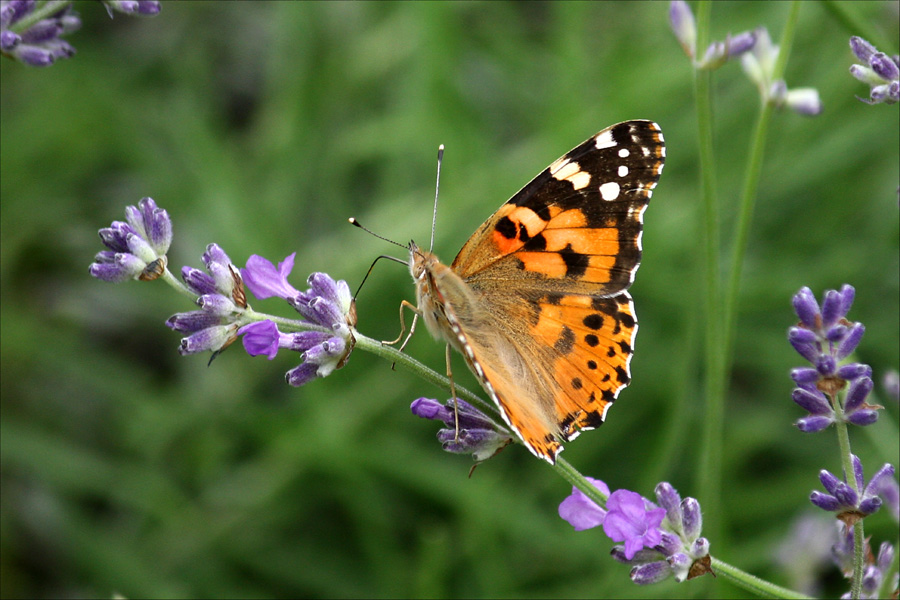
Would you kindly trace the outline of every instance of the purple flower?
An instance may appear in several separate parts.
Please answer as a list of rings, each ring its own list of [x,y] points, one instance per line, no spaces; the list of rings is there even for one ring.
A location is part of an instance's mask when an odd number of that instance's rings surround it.
[[[657,507],[635,492],[624,490],[617,490],[608,496],[607,507],[608,512],[603,522],[604,531],[609,538],[616,542],[625,542],[624,555],[627,560],[631,560],[637,552],[645,547],[651,548],[661,543],[661,532],[658,528],[666,514],[666,510]]]
[[[438,431],[437,437],[445,451],[460,454],[472,454],[476,462],[482,462],[492,457],[510,443],[512,436],[506,428],[499,425],[478,409],[461,399],[457,399],[455,405],[451,398],[446,404],[427,398],[419,398],[412,403],[410,408],[414,415],[424,418],[443,421],[446,427]]]
[[[571,495],[564,499],[560,504],[558,510],[559,516],[568,522],[577,531],[581,531],[602,525],[608,511],[599,506],[579,489],[573,486]],[[588,481],[601,492],[604,497],[608,498],[610,494],[609,488],[603,481],[587,477]]]
[[[774,73],[779,51],[778,45],[773,44],[766,28],[762,27],[755,29],[755,42],[751,51],[743,54],[741,58],[743,69],[750,79],[757,87],[763,103],[769,103],[778,108],[787,107],[802,115],[812,116],[822,113],[822,104],[816,89],[812,88],[802,88],[788,89],[784,80],[774,78]]]
[[[238,331],[238,335],[243,335],[243,342],[246,352],[252,356],[265,355],[271,360],[276,356],[279,348],[300,352],[303,363],[287,372],[286,379],[289,384],[298,387],[318,377],[325,377],[341,366],[349,353],[344,339],[320,331],[305,331],[290,333],[281,333],[273,321],[266,320],[245,325]]]
[[[860,597],[873,599],[893,597],[897,590],[897,576],[895,572],[891,582],[886,576],[890,573],[895,551],[894,547],[888,542],[884,542],[880,545],[877,557],[873,552],[868,539],[865,539],[863,548],[864,566],[861,593]],[[832,547],[831,552],[833,561],[847,579],[851,579],[853,575],[854,559],[854,539],[853,528],[839,523],[838,540]],[[850,598],[849,592],[841,598]]]
[[[246,266],[241,272],[244,282],[257,299],[264,299],[275,296],[285,299],[289,299],[298,296],[301,292],[287,282],[287,277],[292,271],[296,253],[292,253],[283,261],[279,263],[277,269],[269,260],[257,255],[252,255],[248,258]]]
[[[616,541],[625,542],[624,546],[615,546],[611,553],[614,559],[633,566],[630,576],[633,582],[640,585],[655,583],[672,576],[679,582],[710,572],[709,541],[701,537],[702,519],[699,503],[693,498],[682,499],[676,490],[666,482],[660,483],[655,490],[659,506],[631,491],[619,490],[609,495],[607,486],[601,481],[588,478],[608,499],[605,508],[598,506],[577,488],[560,505],[558,513],[578,531],[602,525],[607,536]]]
[[[862,518],[875,512],[880,508],[882,501],[878,494],[884,479],[892,480],[895,467],[887,463],[873,476],[868,485],[865,485],[863,469],[861,462],[857,456],[851,455],[853,467],[854,485],[847,484],[846,473],[843,481],[825,469],[820,472],[819,478],[827,493],[813,491],[810,496],[811,502],[818,507],[830,512],[836,513],[838,518],[850,526]]]
[[[142,16],[154,16],[160,12],[161,8],[160,2],[156,0],[104,0],[103,2],[107,9],[110,18],[113,18],[114,12],[118,12],[129,15]]]
[[[100,239],[108,249],[97,254],[89,269],[91,275],[104,281],[116,283],[136,279],[147,281],[157,279],[165,270],[167,262],[166,254],[172,239],[172,224],[167,212],[157,206],[153,199],[148,197],[141,200],[138,205],[126,207],[126,222],[114,221],[109,227],[99,230]]]
[[[201,310],[174,314],[166,321],[166,325],[175,331],[191,334],[181,340],[179,351],[183,355],[212,351],[216,355],[232,343],[237,337],[242,318],[247,308],[246,297],[238,269],[218,244],[209,244],[201,258],[208,272],[186,266],[182,268],[182,278],[189,290],[199,295],[195,301]]]
[[[808,416],[797,420],[796,425],[802,432],[817,432],[840,420],[862,426],[877,422],[879,406],[867,404],[866,400],[872,390],[871,367],[857,363],[839,364],[850,356],[862,339],[866,328],[860,323],[852,323],[846,319],[855,296],[854,287],[845,284],[840,291],[829,290],[825,293],[821,308],[811,290],[805,286],[793,298],[793,307],[801,322],[787,332],[789,341],[796,351],[813,366],[793,369],[791,376],[797,385],[792,395],[793,400],[808,412]],[[846,388],[850,383],[842,402],[838,398],[838,393]]]
[[[670,4],[669,17],[671,27],[687,56],[692,59],[695,69],[715,69],[721,66],[730,59],[741,55],[751,50],[756,42],[757,32],[743,32],[734,36],[728,35],[725,41],[714,41],[707,48],[702,59],[698,60],[696,52],[696,27],[694,17],[687,3],[681,0],[675,0]]]
[[[876,104],[881,103],[892,104],[900,101],[900,58],[896,55],[891,57],[879,51],[867,41],[854,35],[850,40],[850,46],[857,58],[865,64],[861,65],[855,64],[851,65],[850,72],[856,79],[870,86],[870,99],[856,98],[868,104]]]
[[[81,27],[80,17],[68,5],[51,14],[43,14],[34,0],[3,0],[0,4],[0,50],[5,55],[29,65],[42,67],[51,65],[56,59],[69,57],[75,54],[75,49],[59,36],[75,31]]]
[[[352,329],[356,324],[355,305],[346,282],[334,280],[325,273],[313,273],[308,279],[311,288],[302,293],[288,283],[287,278],[293,269],[295,254],[291,254],[276,267],[265,258],[255,255],[248,259],[246,268],[241,270],[244,280],[255,296],[261,299],[277,296],[286,300],[307,320],[303,324],[313,330],[290,333],[282,333],[273,321],[254,322],[241,328],[237,334],[242,335],[245,349],[250,355],[266,355],[271,360],[280,348],[300,352],[302,363],[286,373],[286,381],[293,386],[301,386],[318,377],[325,377],[345,364],[355,344]]]

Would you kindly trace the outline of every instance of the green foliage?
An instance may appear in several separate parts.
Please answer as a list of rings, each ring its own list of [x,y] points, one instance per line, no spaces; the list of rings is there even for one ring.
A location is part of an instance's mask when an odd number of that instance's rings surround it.
[[[668,27],[666,3],[168,3],[156,19],[107,18],[101,6],[78,4],[86,26],[69,38],[79,54],[42,71],[2,61],[2,250],[0,254],[2,349],[2,490],[0,582],[3,597],[238,597],[600,597],[683,596],[713,589],[694,583],[638,589],[608,556],[611,543],[596,530],[577,534],[555,514],[568,486],[520,446],[511,447],[467,477],[469,461],[440,451],[433,424],[412,418],[407,405],[418,396],[444,394],[360,351],[333,376],[296,390],[282,383],[296,356],[252,360],[236,345],[206,367],[207,356],[178,357],[178,335],[162,326],[168,315],[192,308],[160,284],[109,285],[90,278],[86,268],[101,246],[95,234],[143,196],[151,196],[172,215],[176,229],[169,266],[196,265],[206,243],[217,241],[239,265],[253,252],[277,261],[296,249],[295,285],[302,288],[308,272],[323,271],[356,287],[376,255],[399,251],[345,224],[349,216],[400,242],[429,239],[435,148],[446,144],[435,250],[447,262],[482,220],[551,161],[608,124],[631,118],[654,119],[665,131],[669,161],[645,218],[644,261],[632,290],[641,322],[631,384],[600,428],[569,445],[564,456],[584,473],[649,496],[656,482],[668,479],[684,496],[695,495],[696,440],[702,419],[702,282],[696,136],[690,66]],[[789,369],[802,363],[786,342],[793,293],[806,284],[817,294],[850,282],[858,292],[850,317],[867,325],[857,359],[873,366],[876,380],[898,364],[898,107],[865,105],[854,98],[869,92],[849,75],[851,30],[817,3],[804,7],[786,76],[789,87],[816,86],[826,108],[816,119],[778,112],[772,123],[744,274],[727,417],[723,511],[727,539],[711,540],[716,556],[785,585],[793,584],[773,553],[796,517],[813,510],[807,499],[819,469],[839,470],[834,434],[801,435],[790,424],[803,413],[790,399]],[[759,97],[736,63],[715,73],[717,174],[724,233],[730,234]],[[402,266],[379,264],[358,298],[359,329],[374,338],[392,339],[398,332],[397,306],[414,291]],[[777,40],[788,6],[781,3],[728,3],[712,10],[715,37],[766,24]],[[889,402],[881,423],[851,438],[869,473],[897,457],[897,405]],[[896,3],[848,2],[840,6],[896,44]],[[421,330],[407,352],[442,371],[444,350]],[[896,526],[883,511],[866,522],[873,540],[893,539]],[[252,304],[271,313],[286,310],[274,299]],[[463,384],[477,389],[459,360],[454,370]],[[718,582],[715,595],[736,592]]]

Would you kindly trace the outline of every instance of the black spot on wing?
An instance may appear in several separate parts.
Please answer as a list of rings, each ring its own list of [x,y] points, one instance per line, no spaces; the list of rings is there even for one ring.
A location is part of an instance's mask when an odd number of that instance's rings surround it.
[[[577,252],[572,249],[571,244],[562,249],[559,253],[567,269],[567,276],[576,277],[583,277],[589,264],[590,256]]]
[[[560,335],[554,345],[556,350],[563,354],[567,354],[571,352],[575,342],[575,334],[568,326],[564,326]]]

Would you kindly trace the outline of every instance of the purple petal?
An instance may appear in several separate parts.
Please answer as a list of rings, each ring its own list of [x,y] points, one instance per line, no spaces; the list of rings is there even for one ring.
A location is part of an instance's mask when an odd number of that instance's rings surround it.
[[[853,469],[853,472],[856,484],[856,489],[861,491],[865,488],[864,471],[861,461],[858,456],[851,454],[851,461]]]
[[[834,357],[830,355],[820,355],[816,362],[816,370],[822,375],[827,376],[835,374],[837,367],[837,363]]]
[[[884,487],[886,482],[893,481],[893,477],[895,469],[893,465],[886,463],[874,474],[866,487],[866,494],[871,495],[879,494],[880,490]]]
[[[832,409],[830,403],[824,394],[817,390],[813,391],[802,388],[795,388],[792,393],[792,397],[793,401],[813,415],[828,415],[832,414]]]
[[[846,413],[856,412],[870,394],[874,386],[872,379],[868,377],[860,377],[852,382],[845,398],[844,409]]]
[[[867,426],[876,423],[879,418],[879,414],[877,410],[867,409],[861,409],[863,410],[858,410],[848,416],[847,417],[847,421],[858,426]]]
[[[815,335],[808,330],[797,328],[793,328],[789,334],[789,341],[794,349],[804,358],[810,362],[815,363],[821,353],[815,341]],[[812,334],[814,339],[811,342],[801,339],[807,336],[796,336],[791,334],[796,330]]]
[[[842,300],[841,313],[845,315],[849,313],[853,303],[855,295],[855,288],[848,284],[844,284],[840,291],[841,298]]]
[[[188,355],[203,352],[220,350],[231,338],[234,334],[234,326],[230,325],[220,325],[200,330],[181,340],[179,351],[182,355]]]
[[[838,488],[843,482],[830,472],[824,469],[819,472],[819,479],[823,486],[833,496]]]
[[[819,372],[816,369],[808,367],[799,367],[791,370],[791,378],[799,385],[805,385],[814,384],[818,382],[820,378]]]
[[[303,331],[286,335],[282,346],[295,352],[296,351],[304,353],[316,346],[322,345],[334,336],[330,333],[315,331]]]
[[[288,384],[295,387],[299,387],[315,379],[317,375],[318,366],[312,363],[304,363],[290,370],[286,374],[286,380]]]
[[[813,329],[818,329],[817,318],[819,315],[819,306],[811,290],[807,287],[803,287],[793,298],[792,302],[796,313],[803,323]]]
[[[53,19],[44,19],[36,23],[26,30],[21,33],[21,38],[24,43],[39,45],[56,37],[62,32],[62,25]]]
[[[839,378],[850,381],[860,377],[871,377],[872,373],[871,366],[860,363],[849,363],[838,368],[836,374]]]
[[[880,77],[886,81],[890,81],[900,78],[900,70],[890,57],[882,52],[877,52],[869,59],[869,65]]]
[[[669,17],[671,26],[676,37],[688,56],[692,59],[695,55],[696,31],[694,17],[687,3],[681,0],[676,0],[670,3]]]
[[[635,567],[631,570],[630,575],[631,580],[636,584],[641,585],[648,585],[661,582],[670,576],[672,572],[667,562],[663,561],[657,561]]]
[[[702,528],[702,516],[700,506],[698,501],[692,497],[688,497],[682,502],[683,522],[683,529],[685,537],[689,540],[695,539],[700,535]]]
[[[868,63],[869,59],[876,51],[875,47],[865,40],[857,36],[850,37],[850,47],[859,60]]]
[[[266,320],[249,324],[239,329],[238,335],[243,335],[243,345],[247,353],[251,356],[265,355],[270,360],[274,359],[277,354],[279,347],[279,337],[280,333],[275,323],[270,320]]]
[[[840,318],[844,316],[841,312],[843,301],[841,296],[836,290],[828,290],[825,295],[822,306],[822,326],[825,328],[831,328]]]
[[[443,404],[433,399],[423,397],[417,399],[411,404],[410,408],[414,415],[422,418],[446,421],[446,417],[453,418]]]
[[[681,497],[672,485],[667,482],[662,482],[655,487],[655,494],[660,506],[666,509],[667,518],[672,526],[678,527],[682,520]]]
[[[734,57],[751,50],[754,46],[756,42],[757,36],[755,32],[745,31],[733,36],[729,35],[726,41],[729,57]]]
[[[848,484],[840,482],[833,493],[834,497],[838,500],[838,502],[844,506],[850,507],[858,505],[859,500],[859,496],[855,490]]]
[[[837,359],[842,360],[851,354],[856,348],[860,342],[865,332],[865,327],[860,323],[855,323],[849,330],[843,339],[839,344],[837,354]]]
[[[190,312],[177,313],[169,318],[164,324],[175,331],[185,333],[193,333],[222,324],[222,318],[203,311],[192,311]]]
[[[812,416],[799,419],[794,425],[803,433],[816,433],[823,430],[832,424],[834,420],[830,417],[818,416]]]
[[[197,299],[197,303],[203,311],[219,316],[226,316],[230,315],[236,310],[236,306],[232,300],[220,294],[216,293],[214,294],[206,294],[201,296]]]
[[[211,276],[207,273],[198,269],[187,266],[182,267],[182,278],[188,287],[195,293],[199,295],[217,293],[218,291],[216,287],[215,282]]]
[[[573,487],[573,493],[561,502],[558,509],[559,516],[568,522],[577,532],[601,525],[607,515],[607,511],[601,508],[577,488]],[[605,495],[609,495],[609,490],[606,484],[598,479],[587,478],[589,482]]]
[[[292,270],[296,253],[293,253],[280,262],[277,268],[268,260],[258,255],[252,255],[247,259],[246,268],[241,269],[241,275],[246,285],[257,299],[264,299],[275,296],[286,299],[295,297],[301,293],[287,282],[287,277]]]
[[[878,496],[866,499],[859,503],[859,511],[865,515],[873,514],[878,511],[881,506],[882,501]]]
[[[822,509],[830,512],[834,512],[840,509],[843,505],[834,496],[823,494],[817,491],[813,491],[810,495],[810,500],[813,504]]]

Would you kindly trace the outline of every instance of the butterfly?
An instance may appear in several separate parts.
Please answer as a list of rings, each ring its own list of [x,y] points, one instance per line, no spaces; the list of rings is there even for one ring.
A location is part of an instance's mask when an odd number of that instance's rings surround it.
[[[506,422],[534,455],[554,464],[563,443],[603,423],[608,409],[631,379],[630,366],[637,326],[633,301],[628,291],[640,262],[643,214],[664,167],[665,149],[661,128],[651,121],[632,120],[607,127],[551,164],[485,221],[466,242],[450,266],[441,263],[435,255],[410,243],[410,270],[416,286],[417,311],[432,334],[460,352]]]

